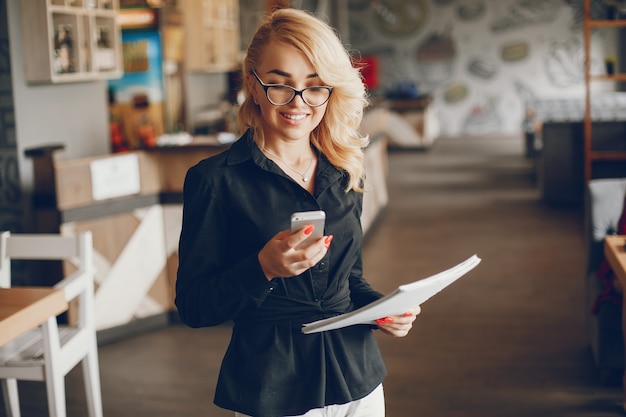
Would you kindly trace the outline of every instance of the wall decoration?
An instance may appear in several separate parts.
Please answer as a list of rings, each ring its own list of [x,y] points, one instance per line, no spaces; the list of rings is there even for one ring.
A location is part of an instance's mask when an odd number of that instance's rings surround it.
[[[545,68],[548,78],[555,86],[564,87],[579,85],[584,82],[584,51],[581,39],[573,37],[571,37],[563,42],[553,42],[550,46],[544,58]]]
[[[455,83],[447,87],[444,91],[444,95],[443,95],[445,102],[449,104],[453,104],[458,103],[466,99],[468,95],[468,87],[464,84],[459,83]]]
[[[497,112],[497,98],[493,97],[487,99],[482,103],[475,105],[465,119],[463,130],[465,134],[472,135],[480,135],[484,134],[497,133],[501,132],[501,121]]]
[[[508,31],[521,28],[532,25],[545,24],[554,21],[560,8],[563,7],[563,0],[520,0],[511,5],[507,12],[507,15],[495,21],[491,26],[491,30],[496,33]]]
[[[492,57],[485,56],[481,57],[474,57],[469,60],[467,67],[468,73],[480,79],[487,80],[493,79],[498,70],[497,65],[491,58]]]
[[[436,84],[449,79],[453,73],[456,54],[456,49],[454,41],[452,37],[449,33],[445,34],[434,32],[429,35],[418,47],[416,53],[416,60],[421,75],[424,81],[429,84]]]
[[[486,11],[486,7],[483,1],[479,0],[466,0],[460,4],[457,8],[457,15],[461,21],[468,22],[477,20],[484,16]]]
[[[518,80],[533,80],[528,82],[537,96],[559,97],[565,95],[584,95],[581,58],[582,49],[582,30],[574,24],[577,5],[561,0],[460,0],[382,1],[350,0],[350,31],[348,41],[351,47],[362,55],[373,55],[379,58],[379,86],[370,92],[374,95],[385,96],[398,92],[398,86],[414,85],[419,93],[431,95],[437,111],[443,135],[453,135],[497,129],[506,134],[521,133],[528,98],[526,93],[521,95]],[[427,18],[419,28],[409,35],[393,35],[380,28],[381,5],[390,10],[413,3],[427,10]],[[616,41],[610,38],[596,40],[607,52],[595,58],[593,64],[604,65],[604,57],[614,52]],[[391,22],[397,13],[386,17]]]
[[[377,27],[380,32],[386,35],[397,37],[411,36],[418,32],[426,22],[428,15],[426,0],[372,0],[371,5],[375,18],[375,22]]]
[[[524,81],[518,79],[518,80],[513,81],[513,85],[518,96],[522,103],[529,103],[536,99],[536,95],[531,87],[527,85]]]
[[[125,130],[124,134],[130,145],[131,149],[150,148],[156,146],[157,138],[165,132],[165,123],[164,100],[165,94],[163,80],[163,60],[162,37],[156,26],[139,30],[122,29],[122,36],[125,74],[122,78],[107,81],[109,88],[113,95],[114,99],[110,106],[110,111],[122,120]]]
[[[528,57],[530,47],[528,43],[524,41],[513,41],[503,45],[500,50],[501,52],[501,59],[505,62],[514,62],[523,60]]]

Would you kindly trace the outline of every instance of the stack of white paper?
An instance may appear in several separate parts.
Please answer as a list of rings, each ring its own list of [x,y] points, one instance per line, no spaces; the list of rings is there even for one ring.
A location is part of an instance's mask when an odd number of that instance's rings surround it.
[[[421,304],[439,292],[478,265],[481,260],[476,254],[463,262],[447,270],[409,284],[402,285],[393,292],[386,296],[361,308],[345,314],[304,324],[302,330],[306,334],[336,329],[357,324],[375,324],[375,319],[396,315],[401,315],[412,308]]]

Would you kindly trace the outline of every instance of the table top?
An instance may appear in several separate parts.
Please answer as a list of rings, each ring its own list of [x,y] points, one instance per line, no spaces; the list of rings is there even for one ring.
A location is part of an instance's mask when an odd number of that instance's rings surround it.
[[[0,288],[0,345],[4,344],[18,336],[38,326],[46,321],[49,317],[58,315],[68,309],[68,305],[63,290],[46,287],[12,287],[10,288]]]
[[[622,284],[623,288],[626,288],[626,263],[626,250],[625,246],[626,242],[626,235],[612,235],[605,238],[605,247],[604,252],[606,258],[618,279]]]

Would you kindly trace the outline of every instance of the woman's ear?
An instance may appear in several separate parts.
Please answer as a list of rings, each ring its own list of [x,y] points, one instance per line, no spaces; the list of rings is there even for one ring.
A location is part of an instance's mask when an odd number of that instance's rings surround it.
[[[256,80],[248,73],[245,77],[246,88],[249,94],[250,94],[255,105],[259,105],[259,102],[257,98],[257,92],[255,88],[255,84]]]

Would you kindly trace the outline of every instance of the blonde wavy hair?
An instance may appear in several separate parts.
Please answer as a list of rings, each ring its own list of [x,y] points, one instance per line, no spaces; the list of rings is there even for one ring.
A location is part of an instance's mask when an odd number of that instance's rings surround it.
[[[244,76],[256,68],[261,59],[266,48],[273,42],[280,42],[293,46],[304,54],[312,64],[323,83],[333,88],[324,117],[311,136],[312,145],[322,152],[335,167],[346,172],[349,177],[347,190],[363,191],[362,184],[364,179],[363,150],[369,142],[369,138],[360,134],[358,130],[363,116],[363,110],[368,104],[365,86],[359,69],[353,63],[351,57],[332,28],[306,11],[288,8],[278,10],[267,16],[257,30],[248,46],[242,69]],[[260,110],[247,90],[245,90],[245,99],[238,112],[238,123],[240,132],[250,128],[254,131],[255,140],[261,149],[264,145],[265,139],[262,131]]]

